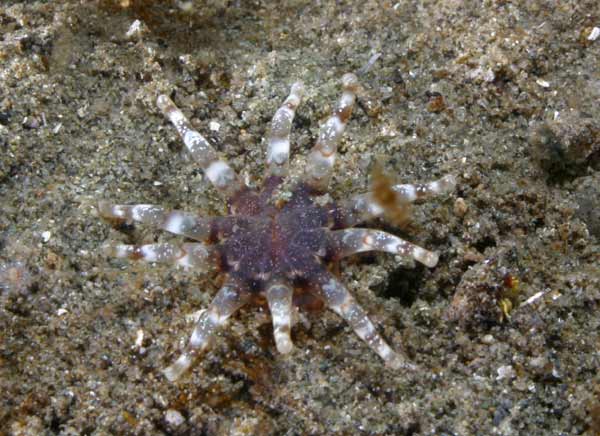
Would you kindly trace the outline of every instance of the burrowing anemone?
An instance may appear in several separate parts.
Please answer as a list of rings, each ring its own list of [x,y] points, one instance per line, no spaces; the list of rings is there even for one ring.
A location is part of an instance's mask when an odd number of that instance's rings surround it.
[[[307,307],[319,302],[332,310],[348,322],[358,336],[392,368],[411,366],[386,343],[366,314],[346,288],[328,268],[331,264],[356,253],[368,251],[381,251],[413,258],[429,267],[434,267],[438,260],[437,254],[380,230],[353,227],[358,224],[383,215],[387,207],[373,191],[358,195],[341,202],[322,201],[334,168],[337,146],[353,109],[358,82],[355,74],[347,74],[342,77],[343,93],[332,115],[322,126],[316,143],[308,155],[303,176],[285,200],[275,195],[287,174],[290,148],[290,132],[295,111],[301,100],[304,88],[301,82],[293,84],[290,94],[273,118],[268,142],[265,177],[261,189],[251,189],[244,184],[228,163],[221,159],[205,138],[192,128],[188,120],[166,95],[158,96],[157,105],[178,131],[189,152],[227,203],[229,212],[227,216],[209,217],[145,204],[121,205],[100,202],[99,211],[103,217],[117,222],[134,221],[150,225],[184,237],[192,241],[179,244],[161,243],[141,245],[110,245],[109,252],[114,256],[156,262],[166,262],[189,268],[201,269],[216,268],[224,275],[225,281],[209,306],[201,315],[182,354],[164,373],[169,380],[175,380],[191,367],[195,358],[207,349],[214,334],[239,308],[250,302],[267,302],[271,313],[277,351],[289,354],[293,348],[290,333],[293,307]],[[416,200],[450,192],[455,186],[454,176],[446,176],[439,180],[424,184],[391,186],[392,200],[399,208]]]

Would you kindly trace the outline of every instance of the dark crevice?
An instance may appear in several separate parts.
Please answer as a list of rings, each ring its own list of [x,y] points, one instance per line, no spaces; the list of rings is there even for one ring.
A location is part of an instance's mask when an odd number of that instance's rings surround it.
[[[410,307],[416,300],[423,282],[424,276],[426,269],[424,266],[418,265],[413,268],[407,268],[401,267],[392,272],[388,281],[381,294],[386,298],[397,298],[403,306]]]

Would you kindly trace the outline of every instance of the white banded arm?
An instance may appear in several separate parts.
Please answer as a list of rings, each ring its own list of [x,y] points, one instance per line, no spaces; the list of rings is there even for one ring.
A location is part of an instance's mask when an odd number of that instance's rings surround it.
[[[142,260],[147,262],[168,263],[174,264],[186,268],[192,268],[206,270],[213,266],[210,257],[210,249],[201,243],[186,243],[179,245],[168,243],[156,243],[154,244],[137,245],[117,244],[111,244],[104,246],[104,251],[106,255],[119,258],[126,258],[134,260]]]
[[[194,358],[208,347],[217,329],[226,324],[229,318],[241,307],[246,303],[250,295],[250,292],[245,292],[236,285],[230,283],[223,286],[219,291],[209,306],[200,316],[193,331],[189,341],[185,349],[178,359],[170,366],[164,369],[163,373],[169,381],[175,381],[186,371],[192,366]]]
[[[404,368],[411,369],[415,367],[406,362],[404,358],[390,347],[380,335],[375,327],[368,317],[366,313],[355,300],[347,289],[332,275],[328,273],[321,278],[321,288],[320,292],[327,306],[345,320],[359,337],[374,351],[383,359],[386,365],[394,369]]]
[[[194,214],[175,210],[169,211],[162,207],[158,206],[145,204],[131,205],[117,205],[104,201],[100,201],[98,207],[99,212],[104,218],[127,221],[134,221],[150,225],[170,232],[174,234],[182,235],[195,240],[204,240],[210,235],[212,219],[199,217]]]
[[[439,179],[431,182],[420,184],[400,184],[392,186],[392,190],[396,192],[399,199],[408,202],[412,202],[420,200],[424,200],[438,196],[451,193],[456,188],[456,178],[452,175],[447,175]]]
[[[343,94],[333,114],[321,127],[318,139],[307,158],[307,163],[305,179],[306,183],[317,191],[323,191],[326,189],[333,170],[336,156],[337,147],[346,125],[351,115],[355,100],[355,95],[358,85],[358,78],[353,74],[349,73],[342,76]]]
[[[402,184],[392,185],[391,190],[396,194],[396,204],[399,205],[403,203],[407,204],[449,194],[456,188],[456,178],[452,175],[447,175],[439,179],[431,182],[420,184]],[[387,209],[376,200],[375,195],[371,192],[357,195],[344,202],[343,206],[346,211],[347,219],[347,225],[355,225],[373,218],[379,217],[385,214]]]
[[[271,129],[268,137],[267,162],[267,175],[272,176],[278,176],[282,177],[287,175],[290,150],[290,133],[296,109],[300,103],[304,92],[304,87],[302,82],[297,82],[292,85],[290,94],[275,114],[271,123]]]
[[[338,230],[330,232],[330,236],[335,246],[335,251],[338,258],[342,258],[351,255],[362,252],[371,251],[382,251],[414,259],[419,262],[429,267],[434,267],[438,261],[438,255],[423,248],[406,241],[396,236],[380,230],[369,229],[349,228],[351,229]]]
[[[219,159],[218,154],[205,138],[199,133],[193,129],[190,123],[181,111],[175,105],[169,97],[165,95],[160,95],[157,100],[157,105],[162,112],[171,122],[175,126],[185,145],[194,159],[198,161],[206,176],[220,193],[228,199],[244,187],[238,176],[230,166],[223,160]]]
[[[266,295],[269,307],[271,313],[275,340],[277,349],[280,353],[285,354],[291,352],[293,348],[293,344],[290,337],[292,304],[293,289],[289,286],[283,283],[275,282],[268,287]]]

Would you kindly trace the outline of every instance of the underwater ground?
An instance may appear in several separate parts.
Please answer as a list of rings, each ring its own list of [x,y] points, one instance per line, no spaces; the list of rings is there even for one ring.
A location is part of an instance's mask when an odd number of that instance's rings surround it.
[[[600,4],[596,1],[238,1],[113,0],[3,1],[0,13],[0,435],[163,435],[600,435]],[[302,174],[304,159],[340,93],[340,77],[347,72],[360,72],[361,92],[341,147],[330,195],[338,200],[368,189],[376,161],[399,183],[423,182],[453,173],[459,182],[454,194],[413,207],[410,227],[378,226],[440,254],[439,264],[432,270],[383,253],[358,256],[340,264],[338,273],[388,341],[420,368],[415,371],[390,371],[338,316],[328,311],[305,314],[291,331],[296,348],[289,357],[276,353],[268,311],[248,306],[236,316],[193,370],[176,383],[167,382],[160,370],[170,363],[192,330],[194,313],[207,306],[220,284],[220,276],[108,258],[101,251],[105,243],[135,243],[167,240],[167,234],[142,227],[115,228],[97,216],[97,202],[104,199],[120,203],[154,203],[210,215],[224,214],[225,207],[155,105],[157,94],[167,92],[251,186],[261,181],[269,121],[297,79],[304,81],[307,91],[292,130],[292,174]]]

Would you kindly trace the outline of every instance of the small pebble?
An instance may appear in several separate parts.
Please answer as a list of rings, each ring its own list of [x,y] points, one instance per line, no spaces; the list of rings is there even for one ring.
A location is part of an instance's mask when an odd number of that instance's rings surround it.
[[[128,38],[137,38],[141,37],[145,32],[146,34],[146,29],[143,22],[137,19],[136,19],[130,26],[125,35]]]
[[[168,409],[165,414],[165,419],[168,424],[173,427],[175,427],[179,426],[185,422],[185,418],[181,415],[181,413],[176,410],[172,409]]]
[[[536,82],[538,85],[544,88],[546,88],[550,87],[550,83],[547,81],[541,79],[537,79]]]
[[[493,344],[495,341],[495,340],[494,336],[490,334],[486,334],[486,335],[482,337],[482,343],[489,345]]]
[[[468,206],[464,199],[462,197],[458,197],[455,201],[454,203],[454,207],[453,209],[456,216],[462,217],[466,214],[468,210]]]
[[[497,375],[496,380],[511,379],[515,377],[515,373],[514,368],[510,365],[506,365],[498,368],[497,371],[498,377]]]
[[[144,336],[144,332],[142,329],[138,329],[136,333],[136,338],[135,343],[136,347],[141,348],[143,344]]]

